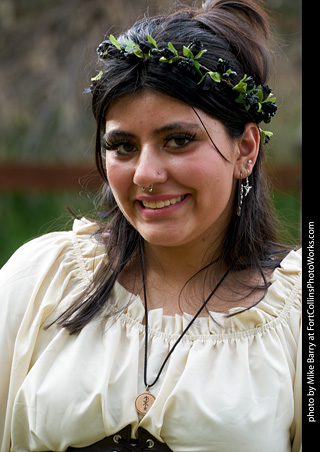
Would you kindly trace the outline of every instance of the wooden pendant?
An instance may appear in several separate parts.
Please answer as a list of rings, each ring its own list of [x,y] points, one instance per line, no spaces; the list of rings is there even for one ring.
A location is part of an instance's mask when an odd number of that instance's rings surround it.
[[[149,410],[153,404],[155,400],[156,399],[154,395],[149,392],[149,388],[147,387],[145,392],[142,393],[136,397],[135,402],[136,411],[140,414],[145,415]]]

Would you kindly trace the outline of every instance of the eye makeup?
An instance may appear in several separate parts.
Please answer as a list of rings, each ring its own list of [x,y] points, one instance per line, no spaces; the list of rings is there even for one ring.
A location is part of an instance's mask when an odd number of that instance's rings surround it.
[[[183,148],[197,139],[197,131],[194,130],[194,127],[186,128],[185,124],[181,128],[181,125],[174,124],[170,126],[166,126],[161,129],[155,131],[153,134],[159,141],[166,150],[170,149],[175,150],[183,149]],[[116,130],[111,131],[106,133],[103,138],[102,145],[103,149],[109,151],[113,151],[120,156],[127,156],[139,150],[139,146],[136,144],[139,142],[139,138],[135,135],[124,131]],[[198,125],[196,129],[199,129]]]

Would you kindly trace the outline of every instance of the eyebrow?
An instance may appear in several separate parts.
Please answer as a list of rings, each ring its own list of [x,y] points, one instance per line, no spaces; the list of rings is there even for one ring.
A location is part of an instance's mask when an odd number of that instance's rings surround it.
[[[161,127],[154,130],[152,134],[153,136],[157,136],[163,133],[168,132],[179,129],[198,129],[196,130],[202,129],[201,125],[196,123],[182,122],[178,122],[174,123],[171,123]],[[117,138],[117,137],[126,138],[136,138],[137,136],[131,132],[120,130],[114,129],[116,130],[111,130],[105,133],[103,137],[104,140],[108,137]]]
[[[184,129],[189,128],[196,129],[200,129],[201,127],[200,125],[196,123],[184,122],[179,122],[175,123],[172,123],[159,128],[154,130],[154,135],[156,135],[166,132],[178,129]]]

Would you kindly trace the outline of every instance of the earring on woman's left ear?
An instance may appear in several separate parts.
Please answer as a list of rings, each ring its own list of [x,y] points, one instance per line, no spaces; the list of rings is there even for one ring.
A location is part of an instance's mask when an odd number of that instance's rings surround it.
[[[253,187],[249,185],[249,177],[246,177],[246,185],[244,186],[245,192],[244,196],[246,197],[251,189]]]
[[[238,198],[237,211],[237,215],[240,216],[241,214],[242,207],[243,203],[243,199],[247,196],[252,187],[252,186],[249,185],[249,179],[250,178],[246,177],[246,185],[243,185],[242,172],[240,172],[240,176],[238,184]]]
[[[237,211],[237,215],[240,216],[241,214],[242,205],[243,201],[243,190],[244,192],[242,181],[242,172],[240,172],[240,177],[238,183],[238,198]]]

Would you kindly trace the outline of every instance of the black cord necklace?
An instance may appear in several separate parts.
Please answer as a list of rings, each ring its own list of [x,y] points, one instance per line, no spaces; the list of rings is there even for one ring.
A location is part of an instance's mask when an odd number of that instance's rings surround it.
[[[145,269],[143,253],[142,241],[140,238],[140,253],[142,277],[144,299],[145,315],[145,339],[144,362],[144,383],[146,387],[146,391],[138,395],[135,400],[135,406],[138,413],[145,415],[149,410],[156,399],[154,395],[149,392],[149,389],[156,384],[164,368],[175,349],[183,337],[200,314],[224,280],[229,272],[229,268],[225,273],[211,292],[198,311],[186,327],[170,350],[163,362],[155,379],[151,384],[148,384],[147,379],[148,342],[148,312],[146,291],[145,278]]]

